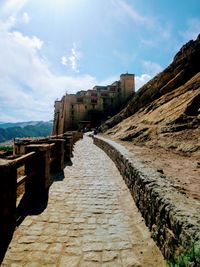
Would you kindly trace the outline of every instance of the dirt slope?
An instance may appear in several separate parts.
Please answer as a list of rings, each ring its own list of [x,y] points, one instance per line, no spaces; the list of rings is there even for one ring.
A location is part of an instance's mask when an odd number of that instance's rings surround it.
[[[150,146],[150,147],[155,146],[164,148],[174,150],[183,154],[189,155],[192,153],[198,153],[200,146],[200,116],[199,112],[200,98],[200,72],[184,85],[171,92],[166,94],[154,101],[148,106],[139,110],[139,111],[129,117],[111,129],[106,132],[110,135],[123,141],[131,141],[135,144],[144,144]]]
[[[104,123],[101,128],[103,132],[107,130],[107,129],[111,128],[126,118],[136,113],[142,108],[148,107],[148,111],[150,111],[152,107],[153,101],[157,100],[166,94],[170,97],[168,93],[172,92],[178,88],[183,85],[183,86],[199,72],[200,72],[200,60],[199,62],[200,54],[200,34],[195,41],[190,41],[181,48],[174,58],[173,62],[162,72],[157,75],[150,81],[141,88],[134,96],[129,103],[126,108],[121,111],[121,112]],[[199,83],[198,78],[191,86],[199,87]],[[190,90],[194,88],[187,86],[186,90]],[[198,105],[198,100],[196,104]]]
[[[184,45],[174,58],[173,62],[168,67],[140,89],[131,100],[125,109],[101,126],[102,131],[111,138],[120,142],[135,152],[143,161],[176,180],[189,196],[200,199],[200,101],[200,34],[195,41],[191,41]]]

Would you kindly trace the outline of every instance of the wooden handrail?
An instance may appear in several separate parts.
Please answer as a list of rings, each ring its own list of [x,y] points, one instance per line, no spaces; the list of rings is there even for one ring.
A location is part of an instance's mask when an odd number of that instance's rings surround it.
[[[20,176],[17,180],[17,187],[24,183],[26,180],[26,179],[30,178],[36,174],[36,171],[34,171],[32,172],[27,175]]]
[[[67,133],[45,138],[30,139],[16,139],[14,144],[16,151],[14,149],[14,155],[19,157],[15,159],[1,161],[0,167],[1,177],[0,197],[1,209],[0,211],[1,223],[3,231],[3,238],[0,239],[0,248],[2,244],[2,239],[6,242],[10,241],[10,237],[14,230],[16,225],[16,221],[24,219],[22,217],[16,219],[16,211],[17,205],[16,199],[17,195],[23,192],[27,195],[27,198],[22,199],[26,202],[29,201],[29,197],[38,200],[38,196],[43,198],[52,182],[51,175],[58,171],[64,170],[64,160],[69,160],[72,155],[73,144],[82,136],[73,132],[69,132]],[[25,184],[24,188],[20,189],[19,186]],[[38,204],[33,201],[33,206]]]
[[[24,183],[28,177],[28,175],[23,175],[25,176],[20,176],[17,180],[17,187]]]
[[[12,161],[16,164],[16,166],[17,168],[21,166],[31,159],[36,156],[36,152],[31,152],[29,153],[24,155]]]

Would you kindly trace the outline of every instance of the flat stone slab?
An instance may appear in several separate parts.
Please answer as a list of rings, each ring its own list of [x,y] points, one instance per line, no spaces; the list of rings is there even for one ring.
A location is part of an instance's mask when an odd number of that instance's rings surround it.
[[[143,220],[119,172],[110,158],[100,149],[94,145],[91,138],[84,136],[83,140],[76,143],[72,160],[72,166],[67,166],[64,171],[65,177],[62,181],[58,181],[54,182],[50,189],[49,193],[48,206],[40,215],[34,216],[27,216],[15,232],[12,241],[1,266],[58,266],[69,267],[78,266],[82,267],[87,266],[91,267],[96,266],[110,266],[115,267],[119,266],[164,267],[166,264],[161,253],[150,236],[150,233]]]

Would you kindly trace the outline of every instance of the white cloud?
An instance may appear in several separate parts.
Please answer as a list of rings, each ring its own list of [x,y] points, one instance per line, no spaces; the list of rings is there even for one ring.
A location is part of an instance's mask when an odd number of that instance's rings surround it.
[[[136,91],[140,88],[156,75],[164,69],[158,64],[158,63],[150,61],[143,61],[142,64],[144,69],[144,73],[143,74],[139,76],[135,76],[135,85]]]
[[[151,76],[154,76],[163,70],[163,68],[157,63],[150,61],[143,61],[142,63],[144,68],[144,72]]]
[[[25,36],[20,32],[15,31],[15,32],[12,33],[12,34],[14,41],[23,46],[30,47],[32,47],[38,49],[38,50],[41,49],[42,45],[43,45],[43,41],[38,38],[35,36],[34,36],[31,38],[27,36]]]
[[[136,91],[149,81],[149,80],[153,77],[148,74],[143,74],[140,76],[135,76],[135,87]]]
[[[125,13],[125,15],[127,15],[137,24],[141,24],[146,26],[147,27],[153,26],[151,25],[154,24],[154,19],[150,17],[144,16],[140,14],[135,10],[133,6],[129,5],[126,1],[122,0],[113,0],[112,2],[115,7],[120,9],[120,11]]]
[[[71,51],[71,57],[70,55],[69,60],[72,70],[74,70],[75,72],[79,72],[78,65],[78,63],[81,57],[81,53],[77,50],[76,44],[74,43],[72,48]]]
[[[72,46],[71,52],[69,56],[62,56],[61,59],[61,64],[65,66],[69,66],[74,72],[79,73],[79,62],[81,58],[82,55],[80,51],[78,51],[77,46],[74,42],[73,44],[73,48]]]
[[[6,30],[10,30],[15,26],[16,26],[21,23],[25,24],[29,23],[30,19],[29,15],[25,12],[24,12],[22,16],[12,15],[7,16],[6,20],[2,21],[1,19],[0,22],[0,29],[3,30],[3,29]],[[2,11],[1,9],[0,12],[0,16],[1,18]]]
[[[18,121],[29,120],[45,120],[53,118],[53,107],[55,99],[60,98],[65,94],[66,90],[70,93],[74,93],[79,90],[83,90],[91,88],[97,84],[107,85],[120,78],[117,76],[110,77],[102,82],[96,80],[96,78],[89,75],[83,75],[67,76],[54,74],[50,69],[47,62],[41,57],[43,41],[36,36],[32,37],[26,36],[18,31],[12,31],[11,26],[9,27],[0,27],[0,51],[4,51],[0,55],[0,61],[7,64],[0,64],[0,120]],[[77,63],[81,56],[74,43],[71,51],[71,55],[68,57],[63,56],[61,59],[61,64],[71,64],[72,69],[77,70],[78,66]],[[148,74],[144,74],[139,77],[136,75],[136,90],[140,87],[152,77]],[[150,66],[155,68],[156,64],[145,62],[146,67]]]
[[[9,30],[16,25],[16,18],[13,16],[9,16],[5,22],[2,22],[0,19],[0,30],[3,31]]]
[[[62,56],[61,59],[61,64],[65,66],[67,65],[68,60],[67,60],[66,56]]]
[[[68,93],[74,93],[81,89],[92,88],[97,82],[95,78],[89,75],[64,76],[54,74],[50,69],[48,65],[39,52],[44,42],[37,37],[31,37],[23,35],[21,32],[13,32],[5,27],[0,27],[0,51],[4,51],[0,55],[0,60],[3,64],[0,64],[0,120],[9,119],[10,121],[29,120],[45,120],[53,118],[53,106],[56,98],[61,98],[68,89]],[[75,49],[73,53],[75,64],[77,58]]]
[[[198,18],[190,18],[189,20],[188,18],[187,24],[187,28],[184,32],[180,32],[181,35],[184,39],[184,41],[188,41],[192,39],[195,40],[200,32],[200,19]]]
[[[6,3],[2,6],[1,12],[6,15],[9,14],[9,15],[11,14],[15,14],[21,9],[22,9],[27,2],[27,0],[8,0],[4,2]]]
[[[125,2],[126,1],[120,0],[113,0],[112,2],[114,6],[118,8],[131,18],[134,22],[139,24],[143,24],[147,25],[148,23],[148,18],[139,14],[133,7]]]
[[[18,121],[21,120],[45,120],[53,118],[53,107],[55,99],[60,98],[65,94],[66,90],[70,93],[74,93],[79,90],[83,90],[91,88],[97,84],[107,85],[120,78],[117,76],[110,77],[102,82],[96,80],[96,78],[89,75],[79,75],[71,76],[57,75],[50,71],[47,61],[45,61],[41,55],[43,42],[37,36],[32,37],[26,36],[18,31],[12,31],[11,27],[12,23],[11,22],[9,27],[0,27],[0,50],[5,52],[0,54],[0,61],[7,64],[0,64],[0,120]],[[77,63],[81,56],[74,43],[71,51],[71,55],[68,57],[63,56],[61,59],[61,63],[68,64],[76,71],[78,67]],[[136,76],[136,90],[151,78],[151,74],[147,73],[140,76]],[[146,61],[143,65],[148,68],[159,70],[158,64]]]
[[[29,23],[31,19],[29,15],[27,14],[29,13],[24,12],[22,16],[22,21],[24,24],[28,24]]]
[[[121,19],[121,22],[127,21],[127,18],[131,19],[134,25],[133,26],[133,31],[135,26],[136,31],[140,30],[139,37],[142,45],[149,46],[157,46],[164,42],[169,41],[173,42],[172,29],[172,24],[164,18],[160,17],[155,17],[144,15],[137,11],[133,4],[129,4],[127,1],[123,0],[112,0],[112,4],[114,5],[115,9],[115,11]],[[150,37],[153,36],[153,39]]]

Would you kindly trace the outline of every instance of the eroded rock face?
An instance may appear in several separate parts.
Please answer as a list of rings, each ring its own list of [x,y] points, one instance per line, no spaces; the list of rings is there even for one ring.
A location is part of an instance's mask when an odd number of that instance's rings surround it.
[[[199,62],[200,54],[200,34],[195,41],[190,41],[180,49],[174,58],[173,62],[162,72],[156,76],[139,90],[131,100],[125,109],[101,126],[102,131],[106,131],[115,138],[127,141],[132,141],[138,144],[144,144],[161,146],[167,149],[173,149],[185,153],[192,153],[198,151],[200,147],[199,141],[200,131],[200,66]]]
[[[137,92],[128,105],[124,110],[106,122],[102,127],[102,129],[110,128],[111,127],[138,111],[139,109],[149,104],[154,100],[157,99],[163,95],[174,90],[180,86],[184,84],[200,71],[200,66],[199,62],[200,54],[200,34],[195,41],[190,41],[181,48],[179,52],[175,56],[173,62],[162,72],[156,76],[146,84]]]

